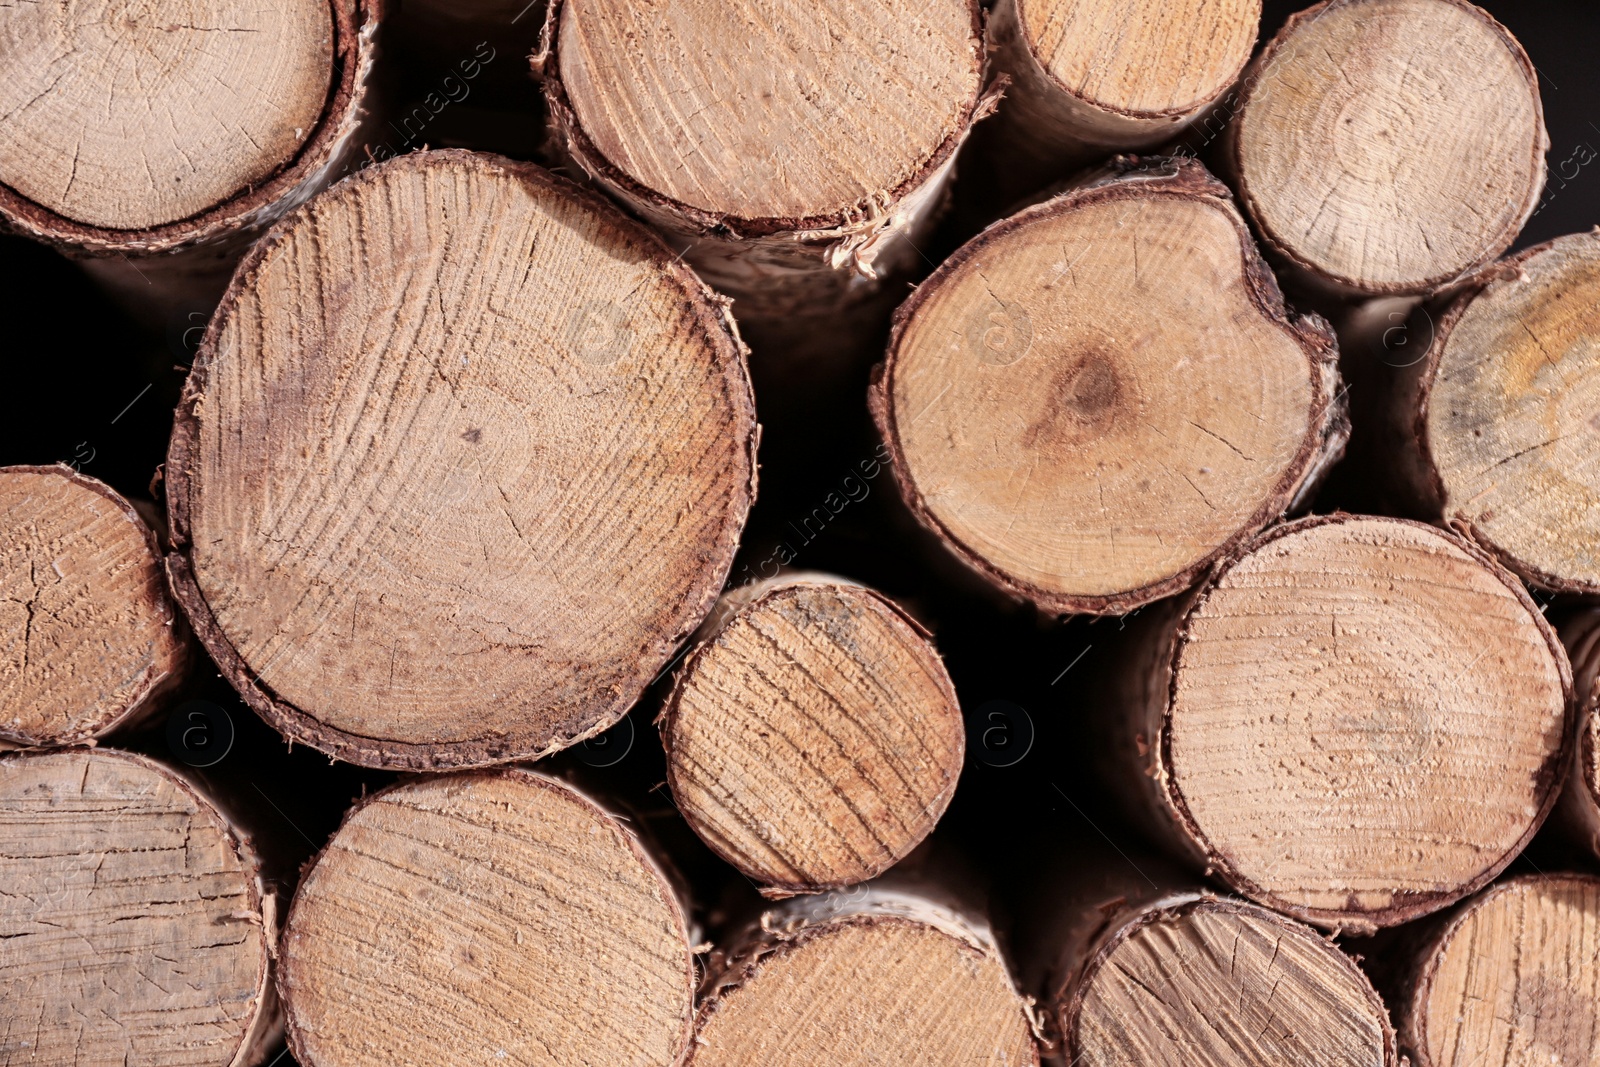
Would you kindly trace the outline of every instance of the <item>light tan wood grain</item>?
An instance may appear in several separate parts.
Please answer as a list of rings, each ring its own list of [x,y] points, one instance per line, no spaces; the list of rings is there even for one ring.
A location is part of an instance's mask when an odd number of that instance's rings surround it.
[[[1395,1040],[1383,1004],[1355,962],[1313,929],[1252,904],[1206,897],[1169,899],[1114,919],[1069,998],[1059,1006],[1061,1031],[1068,1036],[1064,1057],[1083,1067],[1272,1067],[1288,1063],[1310,1067],[1375,1067],[1396,1062]]]
[[[1271,248],[1325,286],[1362,293],[1417,293],[1431,290],[1491,260],[1509,245],[1533,211],[1545,178],[1544,152],[1548,146],[1535,71],[1517,41],[1485,12],[1463,0],[1330,0],[1293,16],[1245,75],[1230,152],[1243,202]]]
[[[1170,710],[1156,732],[1146,727],[1157,782],[1209,864],[1240,891],[1297,916],[1330,926],[1387,925],[1441,908],[1485,883],[1518,853],[1550,809],[1567,753],[1571,675],[1553,633],[1518,582],[1465,541],[1434,528],[1392,519],[1339,516],[1306,520],[1271,532],[1203,588],[1176,631]]]
[[[176,682],[187,659],[176,608],[169,598],[154,536],[127,501],[101,482],[60,467],[0,467],[0,650],[0,739],[20,745],[68,744],[96,737],[153,709],[160,696]]]
[[[1600,879],[1587,875],[1552,874],[1518,878],[1498,885],[1468,903],[1452,920],[1424,957],[1404,1034],[1417,1067],[1585,1067],[1600,1058]]]
[[[469,1064],[504,1064],[508,1067],[669,1067],[679,1061],[691,1024],[693,965],[681,910],[658,869],[623,825],[576,790],[544,775],[511,770],[435,777],[386,790],[355,807],[303,879],[283,935],[281,991],[288,1015],[290,1048],[305,1067],[446,1067]]]
[[[803,898],[767,916],[709,977],[686,1067],[809,1067],[823,1063],[839,1067],[915,1067],[935,1063],[948,1067],[1036,1067],[1038,1060],[1026,1008],[987,929],[943,905],[912,894],[865,886],[819,897]]]
[[[824,575],[798,574],[730,593],[712,631],[702,635],[675,681],[661,719],[668,778],[678,809],[708,844],[774,896],[846,885],[879,875],[902,858],[932,830],[953,796],[964,753],[963,723],[952,684],[926,633],[890,600],[869,589]]]
[[[407,155],[363,172],[315,201],[255,248],[213,323],[181,402],[167,470],[179,555],[172,562],[180,600],[217,662],[252,704],[291,737],[357,763],[411,767],[475,765],[547,753],[605,729],[623,714],[715,602],[753,494],[755,418],[742,354],[720,305],[652,236],[611,207],[532,166],[461,151]]]
[[[970,565],[1001,585],[1054,611],[1120,612],[1180,589],[1220,551],[1279,515],[1343,442],[1331,340],[1320,321],[1291,320],[1225,190],[1193,162],[1133,172],[1027,209],[965,245],[901,309],[895,338],[874,383],[876,411],[903,490],[921,520]]]
[[[102,749],[16,756],[0,760],[0,1062],[7,1065],[78,1064],[91,1067],[239,1067],[259,1063],[276,1039],[278,1018],[267,978],[271,912],[265,914],[256,865],[219,812],[176,775],[143,757]]]

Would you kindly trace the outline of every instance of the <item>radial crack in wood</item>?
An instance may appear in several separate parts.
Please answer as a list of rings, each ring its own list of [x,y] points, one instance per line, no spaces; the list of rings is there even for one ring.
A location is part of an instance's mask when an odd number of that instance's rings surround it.
[[[550,777],[516,769],[433,777],[385,790],[357,805],[304,876],[283,936],[281,985],[291,1050],[305,1067],[434,1067],[486,1063],[522,1067],[670,1067],[679,1061],[692,1025],[693,960],[680,908],[661,872],[628,829],[578,791]]]
[[[1120,613],[1187,587],[1214,559],[1293,507],[1341,452],[1347,431],[1331,332],[1319,318],[1292,319],[1225,188],[1193,161],[1121,162],[1107,178],[1025,210],[991,227],[956,253],[900,308],[886,359],[874,375],[871,402],[902,492],[914,515],[957,557],[1001,588],[1057,613]]]
[[[952,684],[925,631],[894,603],[872,590],[831,576],[801,573],[741,588],[723,598],[676,679],[660,722],[671,789],[680,812],[711,847],[775,897],[842,886],[877,876],[907,855],[932,830],[953,797],[964,754],[963,721]]]
[[[609,205],[531,165],[455,151],[411,154],[369,169],[322,195],[260,242],[240,269],[199,353],[179,407],[166,473],[176,545],[168,563],[180,602],[216,661],[249,703],[288,737],[354,763],[405,768],[466,766],[540,756],[600,732],[619,719],[704,617],[722,586],[754,492],[755,413],[741,348],[721,305],[655,238]]]
[[[155,537],[130,504],[106,484],[65,467],[0,467],[0,649],[0,741],[22,746],[69,744],[100,737],[157,709],[160,697],[176,684],[188,659],[183,629],[169,596]]]
[[[1463,0],[1328,0],[1292,16],[1246,72],[1226,152],[1244,204],[1270,249],[1283,257],[1313,286],[1345,294],[1423,293],[1439,287],[1492,260],[1509,246],[1533,212],[1545,180],[1546,134],[1535,70],[1515,38],[1483,10]]]
[[[281,1035],[281,1019],[269,980],[269,941],[276,936],[270,897],[264,897],[256,860],[219,811],[176,774],[143,757],[99,748],[0,758],[0,998],[0,1064],[76,1064],[86,1067],[248,1067],[261,1063]]]

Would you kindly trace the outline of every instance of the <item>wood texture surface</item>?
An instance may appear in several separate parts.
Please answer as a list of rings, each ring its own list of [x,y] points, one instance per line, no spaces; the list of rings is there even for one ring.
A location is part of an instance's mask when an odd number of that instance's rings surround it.
[[[951,1067],[1034,1067],[1039,1063],[1026,1004],[1016,990],[987,926],[925,897],[875,886],[861,887],[788,902],[713,956],[686,1067],[808,1067],[824,1063],[839,1067],[919,1067],[932,1062]]]
[[[546,51],[534,60],[544,76],[556,143],[573,165],[677,242],[707,281],[738,299],[739,316],[770,317],[824,307],[918,261],[914,241],[926,230],[942,195],[957,149],[988,104],[980,100],[984,63],[977,4],[971,0],[936,0],[907,6],[883,0],[765,0],[734,6],[708,0],[645,7],[621,0],[558,0],[550,5]]]
[[[256,710],[291,738],[355,763],[412,768],[477,765],[545,754],[604,730],[622,715],[714,603],[754,492],[755,415],[741,350],[721,306],[654,238],[610,206],[533,166],[465,152],[415,153],[369,169],[319,198],[254,248],[209,330],[180,404],[166,472],[177,552],[168,559],[179,599],[218,664]]]
[[[1143,670],[1130,669],[1117,728],[1120,766],[1133,769],[1107,781],[1131,793],[1129,813],[1144,814],[1177,846],[1244,895],[1315,924],[1358,931],[1399,923],[1442,908],[1485,884],[1522,849],[1553,805],[1569,754],[1572,678],[1556,637],[1520,584],[1482,552],[1453,534],[1402,520],[1339,515],[1307,519],[1271,530],[1219,566],[1205,586],[1149,626]]]
[[[264,899],[255,858],[218,811],[179,776],[146,758],[110,750],[77,750],[0,758],[0,1065],[78,1064],[88,1067],[240,1067],[258,1064],[278,1040],[281,1022],[269,981],[269,943],[276,935],[270,897]]]
[[[875,372],[871,402],[904,498],[920,521],[961,560],[999,586],[1052,612],[1119,613],[1186,588],[1211,561],[1288,510],[1341,451],[1347,434],[1331,333],[1319,318],[1291,318],[1226,189],[1192,160],[1121,164],[1109,177],[1031,208],[984,231],[939,268],[900,310],[886,359]]]
[[[1551,874],[1519,877],[1499,884],[1465,904],[1422,956],[1412,997],[1406,1005],[1402,1037],[1416,1067],[1583,1067],[1600,1059],[1600,879],[1590,875]]]
[[[1427,311],[1426,350],[1410,357],[1374,390],[1369,417],[1384,434],[1385,450],[1367,462],[1384,464],[1383,478],[1395,486],[1397,507],[1462,528],[1526,580],[1557,593],[1600,594],[1600,386],[1600,332],[1592,323],[1592,308],[1600,298],[1600,236],[1590,233],[1565,236],[1528,250],[1488,270],[1459,296]]]
[[[1256,905],[1204,895],[1180,894],[1132,910],[1107,903],[1091,954],[1053,1010],[1064,1041],[1060,1062],[1090,1067],[1267,1067],[1284,1064],[1324,1067],[1372,1067],[1397,1063],[1395,1037],[1382,1001],[1353,960],[1311,928]]]
[[[1464,0],[1327,0],[1292,16],[1245,73],[1226,151],[1243,203],[1271,249],[1313,284],[1350,294],[1421,293],[1440,287],[1501,254],[1531,216],[1544,184],[1547,141],[1535,70],[1517,41],[1485,12]]]
[[[953,686],[926,632],[894,603],[871,589],[825,575],[800,573],[736,590],[724,597],[679,672],[662,714],[661,733],[667,751],[668,781],[679,810],[707,843],[774,897],[847,885],[877,876],[904,857],[932,830],[954,793],[964,754],[963,724]]]
[[[1037,170],[1039,178],[1063,178],[1071,167],[1110,149],[1145,149],[1170,139],[1214,102],[1238,79],[1255,42],[1261,15],[1261,0],[999,0],[988,22],[987,35],[996,68],[1011,79],[995,122],[1007,131],[1001,150],[1015,165]]]
[[[283,933],[281,985],[291,1050],[305,1067],[443,1067],[484,1063],[523,1067],[668,1067],[679,1062],[692,1022],[693,963],[680,907],[659,870],[627,828],[576,790],[548,776],[517,769],[427,778],[385,790],[357,805],[303,878]]]
[[[64,467],[0,467],[0,650],[0,740],[21,746],[67,744],[95,739],[156,709],[161,695],[178,682],[188,658],[182,624],[169,597],[155,536],[127,501],[103,483]]]

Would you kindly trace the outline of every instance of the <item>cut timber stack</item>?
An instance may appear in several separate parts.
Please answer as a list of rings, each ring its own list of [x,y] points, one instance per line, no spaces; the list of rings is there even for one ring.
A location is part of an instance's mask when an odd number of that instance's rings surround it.
[[[1402,1041],[1415,1067],[1514,1067],[1518,1065],[1586,1065],[1600,1060],[1600,879],[1590,875],[1549,874],[1518,877],[1495,886],[1464,904],[1417,957],[1411,995],[1400,1014]]]
[[[998,587],[1055,613],[1117,614],[1184,589],[1217,558],[1303,500],[1342,449],[1346,433],[1332,334],[1320,319],[1291,318],[1226,189],[1192,160],[1120,163],[1110,175],[997,223],[958,251],[900,309],[886,360],[876,370],[870,400],[903,496],[914,515],[950,553]]]
[[[964,754],[963,724],[954,689],[925,631],[892,601],[870,589],[826,575],[799,573],[744,587],[724,596],[687,656],[661,716],[669,784],[680,812],[715,851],[775,897],[845,886],[877,876],[907,855],[932,830],[953,797]]]
[[[19,3],[0,8],[0,33],[8,71],[0,95],[0,222],[75,255],[93,256],[87,266],[117,295],[151,318],[186,302],[216,300],[234,263],[263,227],[312,195],[350,165],[374,55],[376,0],[158,0],[133,7],[95,0],[82,4]]]
[[[666,234],[710,284],[735,298],[740,324],[801,314],[837,315],[839,302],[869,293],[878,277],[904,271],[921,261],[917,248],[942,201],[959,146],[992,102],[981,99],[984,59],[977,0],[933,0],[912,5],[886,0],[758,0],[735,5],[713,0],[642,6],[629,0],[553,0],[547,25],[547,53],[539,58],[557,146],[583,174]]]
[[[628,829],[583,794],[554,778],[516,769],[434,777],[385,790],[357,804],[303,878],[283,934],[281,986],[290,1048],[303,1067],[423,1067],[466,1062],[562,1067],[578,1064],[674,1067],[690,1037],[694,968],[683,913],[660,870]]]
[[[274,900],[263,891],[259,868],[248,841],[209,801],[175,773],[144,757],[108,750],[75,750],[0,758],[0,1032],[0,1062],[11,1064],[161,1065],[168,1067],[256,1067],[280,1044],[282,1025],[268,970],[276,932]]]
[[[995,68],[1010,79],[1003,102],[983,138],[1004,173],[1004,187],[1021,191],[1064,175],[1113,151],[1148,149],[1170,141],[1220,100],[1239,77],[1255,42],[1262,12],[1259,0],[999,0],[988,22],[987,35]]]
[[[1555,802],[1569,755],[1571,674],[1558,640],[1520,583],[1470,543],[1448,532],[1402,520],[1337,515],[1310,518],[1274,528],[1222,561],[1197,593],[1140,619],[1144,632],[1114,681],[1108,784],[1153,831],[1247,897],[1315,924],[1356,933],[1404,922],[1442,908],[1485,885],[1524,847]]]
[[[469,152],[414,153],[365,170],[312,202],[257,244],[239,270],[201,348],[178,410],[166,471],[175,552],[167,560],[178,599],[218,666],[253,707],[288,737],[360,765],[428,769],[535,758],[599,733],[623,715],[715,603],[754,492],[755,417],[742,352],[722,307],[660,242],[611,206],[534,166]]]
[[[1555,593],[1600,595],[1600,346],[1600,327],[1593,314],[1600,297],[1600,233],[1565,236],[1523,252],[1484,273],[1475,285],[1430,316],[1430,329],[1417,338],[1427,349],[1407,354],[1408,365],[1391,372],[1363,404],[1374,443],[1367,458],[1395,488],[1395,505],[1417,516],[1458,526],[1527,581]]]
[[[1483,10],[1463,0],[1327,0],[1292,16],[1246,71],[1223,153],[1241,200],[1271,251],[1307,289],[1339,295],[1422,294],[1451,283],[1505,251],[1532,214],[1544,184],[1547,141],[1535,70],[1518,42]]]
[[[178,684],[188,659],[188,640],[168,594],[155,535],[125,499],[101,482],[64,467],[0,467],[0,705],[0,746],[45,746],[85,742],[137,723],[159,709],[162,697]]]
[[[731,939],[728,948],[714,953],[703,992],[693,1043],[684,1067],[810,1067],[825,1063],[837,1067],[1035,1067],[1040,1061],[1031,1031],[1029,1006],[1017,991],[985,922],[927,895],[876,885],[790,901]]]

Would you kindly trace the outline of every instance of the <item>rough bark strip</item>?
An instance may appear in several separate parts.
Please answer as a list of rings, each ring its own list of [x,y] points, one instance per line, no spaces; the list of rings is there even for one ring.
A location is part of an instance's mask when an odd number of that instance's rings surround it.
[[[89,272],[135,309],[217,297],[235,263],[264,228],[304,202],[351,166],[368,102],[368,86],[375,56],[375,39],[384,0],[329,0],[331,43],[328,88],[320,113],[292,152],[216,202],[180,218],[121,226],[83,223],[37,203],[0,180],[0,222],[22,235],[48,243],[84,261]],[[150,12],[151,20],[180,18],[181,12]]]
[[[1239,106],[1222,142],[1222,161],[1268,251],[1294,273],[1296,282],[1315,292],[1337,296],[1423,294],[1446,286],[1502,254],[1531,216],[1544,186],[1547,140],[1535,69],[1515,38],[1483,10],[1463,0],[1326,0],[1291,17],[1246,70],[1239,92]]]
[[[1417,958],[1412,993],[1401,1009],[1401,1041],[1416,1067],[1514,1067],[1526,1064],[1593,1064],[1600,1055],[1600,879],[1589,874],[1549,874],[1521,876],[1494,886],[1461,906]]]
[[[1343,515],[1311,517],[1274,528],[1219,562],[1206,582],[1190,596],[1143,621],[1127,650],[1109,743],[1107,787],[1124,796],[1124,807],[1171,847],[1245,896],[1314,925],[1364,934],[1439,910],[1486,885],[1523,849],[1554,805],[1571,755],[1572,675],[1558,640],[1520,583],[1484,552],[1454,534],[1411,521]],[[1257,789],[1248,806],[1221,786],[1228,777]]]
[[[1059,178],[1110,150],[1128,151],[1152,148],[1175,137],[1219,99],[1238,78],[1250,56],[1260,21],[1260,0],[1237,0],[1219,5],[1202,0],[1120,0],[999,0],[987,25],[988,45],[994,67],[1012,80],[992,125],[1007,135],[994,143],[1005,171],[1020,166],[1042,179]]]
[[[916,246],[936,219],[959,148],[975,123],[993,109],[997,94],[982,91],[985,58],[979,5],[973,0],[939,0],[927,8],[930,22],[913,37],[901,23],[916,12],[861,0],[832,0],[821,7],[775,2],[735,9],[708,3],[680,6],[681,18],[636,31],[651,39],[647,49],[684,48],[682,77],[694,62],[717,68],[716,87],[737,94],[745,110],[723,114],[718,99],[686,116],[667,102],[617,123],[612,152],[603,151],[579,114],[606,109],[629,93],[653,93],[642,65],[573,44],[580,16],[591,33],[626,14],[597,0],[552,0],[535,69],[544,81],[554,150],[626,207],[667,235],[709,283],[736,299],[739,318],[779,321],[788,314],[822,313],[840,301],[862,299],[878,289],[883,278],[911,269],[921,258]],[[954,30],[963,40],[953,52],[940,43],[930,61],[948,87],[931,97],[926,87],[904,122],[926,123],[925,115],[943,116],[937,135],[872,129],[857,115],[875,118],[909,91],[904,79],[913,72],[905,56],[867,40],[874,30],[907,44]],[[749,145],[717,172],[749,179],[749,186],[708,196],[656,188],[671,181],[640,176],[641,167],[612,157],[625,152],[652,159],[666,145],[686,159],[707,150],[727,155],[729,140]],[[818,169],[818,162],[836,157],[844,147],[884,156],[821,170],[806,196],[783,168]],[[836,47],[859,63],[815,72],[817,79],[774,77],[791,68],[827,61]],[[753,58],[753,42],[790,49],[788,57]],[[711,106],[726,127],[694,122]],[[724,81],[733,69],[753,78],[750,86]]]
[[[180,682],[190,655],[186,631],[168,595],[156,537],[127,500],[100,481],[59,465],[0,467],[0,642],[7,654],[0,661],[0,745],[49,746],[86,742],[134,725],[159,709],[162,697]]]
[[[624,713],[716,601],[754,493],[757,428],[742,351],[724,306],[653,236],[605,202],[532,165],[451,150],[411,154],[363,171],[286,220],[246,258],[209,329],[180,402],[166,472],[174,547],[166,562],[177,599],[220,668],[253,708],[288,737],[357,764],[409,769],[450,768],[537,757],[604,731]],[[350,281],[358,257],[367,272],[359,289]]]
[[[911,1067],[935,1062],[952,1067],[1038,1067],[1028,1003],[1017,991],[985,920],[932,896],[872,884],[786,902],[725,942],[711,958],[686,1067],[731,1067],[758,1062],[771,1067],[805,1067],[821,1062],[844,1067]]]
[[[1585,608],[1566,620],[1559,629],[1573,669],[1576,697],[1579,705],[1572,765],[1558,810],[1560,820],[1568,833],[1600,857],[1600,608]]]
[[[274,899],[265,892],[250,840],[186,779],[148,758],[107,749],[75,749],[0,758],[0,940],[0,1063],[160,1064],[164,1067],[256,1067],[282,1036],[282,1019],[269,974],[277,936]]]
[[[670,787],[679,810],[712,849],[756,882],[769,899],[838,888],[878,876],[907,855],[934,827],[953,797],[964,756],[963,724],[955,691],[927,632],[891,600],[875,591],[831,575],[797,572],[726,593],[695,639],[659,717]]]
[[[544,1067],[607,1063],[667,1067],[679,1063],[691,1031],[694,968],[682,910],[661,871],[629,829],[577,789],[547,776],[516,768],[433,777],[399,784],[358,802],[304,876],[284,930],[280,992],[287,1012],[289,1048],[305,1067],[420,1067],[468,1061]]]
[[[1595,359],[1589,310],[1600,296],[1600,233],[1561,236],[1481,271],[1452,299],[1425,307],[1419,331],[1426,350],[1407,355],[1406,364],[1382,374],[1363,405],[1372,428],[1367,463],[1392,486],[1396,505],[1411,514],[1460,529],[1527,581],[1555,593],[1600,595],[1600,432],[1593,413],[1600,402],[1600,360]]]
[[[1226,189],[1193,160],[1121,160],[1083,186],[996,223],[955,253],[899,309],[886,358],[874,371],[869,401],[903,498],[914,515],[957,559],[1002,590],[1056,613],[1119,614],[1187,588],[1215,560],[1306,499],[1342,451],[1348,432],[1332,332],[1319,317],[1293,318]],[[1164,448],[1170,457],[1140,480],[1136,467]],[[1220,433],[1198,421],[1218,413],[1229,422]],[[1233,312],[1218,310],[1217,289],[1229,292]],[[1108,491],[1100,475],[1108,466],[1120,480]],[[1205,288],[1205,295],[1175,288],[1180,279]],[[995,437],[987,453],[970,445]],[[1249,361],[1235,349],[1253,347]]]

